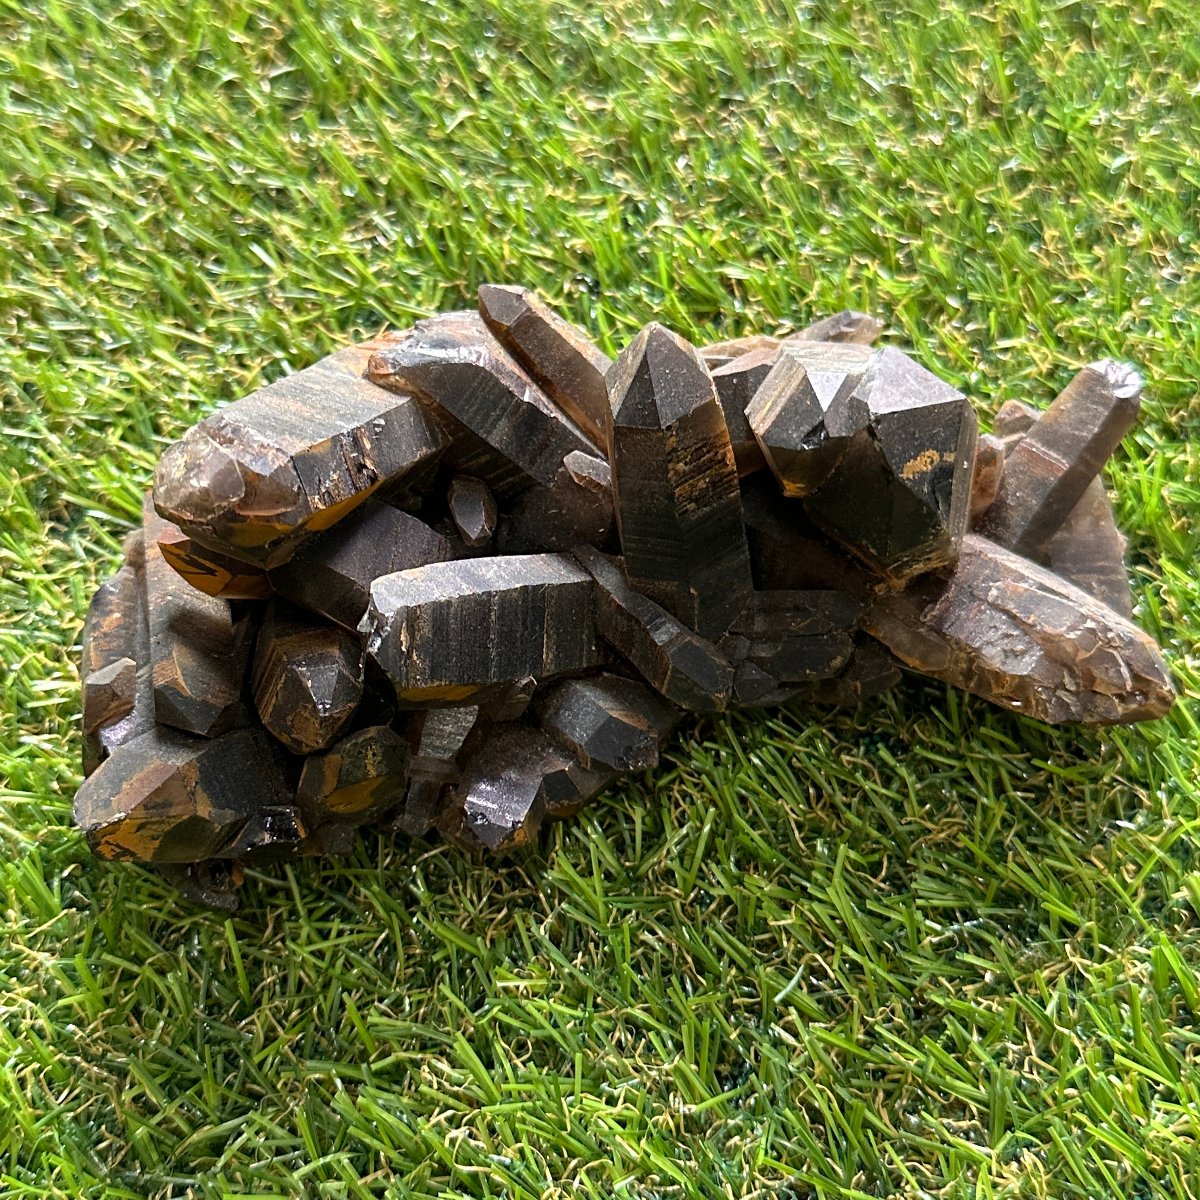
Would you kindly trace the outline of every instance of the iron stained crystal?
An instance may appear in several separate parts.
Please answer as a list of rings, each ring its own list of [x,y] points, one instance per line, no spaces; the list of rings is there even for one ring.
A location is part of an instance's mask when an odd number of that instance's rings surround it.
[[[84,776],[74,814],[96,856],[153,864],[190,900],[229,912],[247,867],[349,851],[364,824],[409,837],[444,838],[474,854],[515,854],[626,774],[656,769],[676,725],[702,714],[785,703],[861,705],[913,670],[1040,721],[1110,724],[1153,719],[1172,706],[1174,689],[1160,649],[1139,626],[1102,468],[1138,415],[1141,381],[1134,369],[1106,359],[1083,369],[1044,412],[1015,400],[997,412],[992,433],[980,438],[975,408],[962,392],[892,344],[875,347],[882,323],[848,310],[790,333],[750,333],[697,348],[659,323],[645,324],[613,358],[526,288],[484,284],[475,311],[445,313],[341,350],[208,415],[163,454],[140,529],[126,539],[124,560],[94,594],[80,642]]]

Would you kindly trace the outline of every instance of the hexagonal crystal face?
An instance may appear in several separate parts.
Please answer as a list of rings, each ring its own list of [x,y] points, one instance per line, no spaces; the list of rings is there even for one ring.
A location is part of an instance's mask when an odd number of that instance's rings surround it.
[[[870,414],[858,388],[872,353],[868,347],[849,344],[794,342],[783,347],[773,368],[762,382],[747,410],[747,419],[769,465],[786,496],[803,497],[819,488],[831,475],[841,461],[851,438],[868,424]]]
[[[894,583],[954,562],[966,527],[977,437],[976,415],[966,397],[895,348],[875,350],[854,390],[852,402],[865,406],[866,424],[846,441],[835,472],[805,502],[813,522]]]

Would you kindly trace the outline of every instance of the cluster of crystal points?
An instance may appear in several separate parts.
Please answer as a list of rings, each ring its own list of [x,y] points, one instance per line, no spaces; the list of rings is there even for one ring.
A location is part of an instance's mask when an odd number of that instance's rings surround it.
[[[336,354],[210,415],[165,453],[123,567],[95,593],[83,636],[84,779],[74,813],[98,856],[157,864],[196,900],[230,908],[243,864],[346,851],[359,825],[380,822],[416,837],[436,831],[468,849],[502,853],[528,843],[544,821],[569,816],[622,772],[650,770],[681,715],[800,700],[845,705],[893,685],[907,666],[1045,722],[1122,723],[1160,716],[1174,701],[1171,680],[1155,643],[1133,624],[1123,549],[1099,471],[1137,416],[1141,381],[1128,366],[1106,361],[1085,368],[1044,413],[1010,403],[982,437],[969,400],[895,347],[873,348],[881,324],[847,311],[785,338],[753,336],[698,349],[656,322],[643,328],[614,363],[524,288],[483,286],[477,312],[449,312]]]

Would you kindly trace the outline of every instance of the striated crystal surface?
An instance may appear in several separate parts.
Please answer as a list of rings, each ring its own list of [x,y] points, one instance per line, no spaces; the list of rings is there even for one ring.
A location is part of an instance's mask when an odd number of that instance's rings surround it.
[[[370,342],[341,351],[265,387],[202,421],[164,453],[155,475],[154,502],[159,514],[204,544],[259,566],[274,566],[287,559],[306,536],[334,525],[382,484],[396,480],[439,453],[447,446],[446,433],[414,397],[384,389],[362,377],[375,344]]]
[[[610,459],[618,529],[629,584],[704,637],[722,633],[749,599],[752,583],[733,448],[713,383],[696,349],[664,327],[653,322],[644,328],[616,361],[608,377],[611,406]]]
[[[557,315],[528,288],[484,284],[478,290],[479,311],[490,329],[560,408],[599,449],[607,451],[606,420],[608,397],[605,376],[612,363],[584,334]]]
[[[385,576],[372,583],[370,604],[361,626],[369,655],[393,683],[399,700],[413,702],[471,702],[496,684],[509,684],[530,677],[540,680],[596,666],[599,661],[592,610],[590,577],[568,556],[548,554],[480,558],[432,564]]]

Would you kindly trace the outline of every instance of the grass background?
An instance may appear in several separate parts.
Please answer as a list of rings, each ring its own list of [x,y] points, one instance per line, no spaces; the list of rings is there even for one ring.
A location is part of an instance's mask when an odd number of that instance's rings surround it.
[[[7,1197],[1052,1197],[1200,1196],[1200,864],[1196,775],[1200,357],[1200,12],[1190,0],[901,0],[881,5],[741,0],[551,5],[527,0],[419,3],[0,0],[0,660],[6,672],[0,706],[0,1195]],[[149,872],[93,862],[69,820],[79,752],[75,647],[90,591],[112,568],[162,444],[212,407],[375,329],[466,302],[483,280],[530,283],[614,350],[651,317],[699,340],[791,327],[850,304],[887,317],[888,336],[972,394],[985,417],[1009,397],[1045,403],[1081,364],[1109,353],[1139,362],[1149,378],[1145,418],[1111,471],[1144,625],[1167,645],[1184,697],[1170,717],[1137,730],[1052,731],[918,680],[854,713],[795,708],[690,726],[661,774],[615,791],[512,866],[476,866],[445,849],[366,835],[353,858],[252,877],[233,920],[185,908]]]

